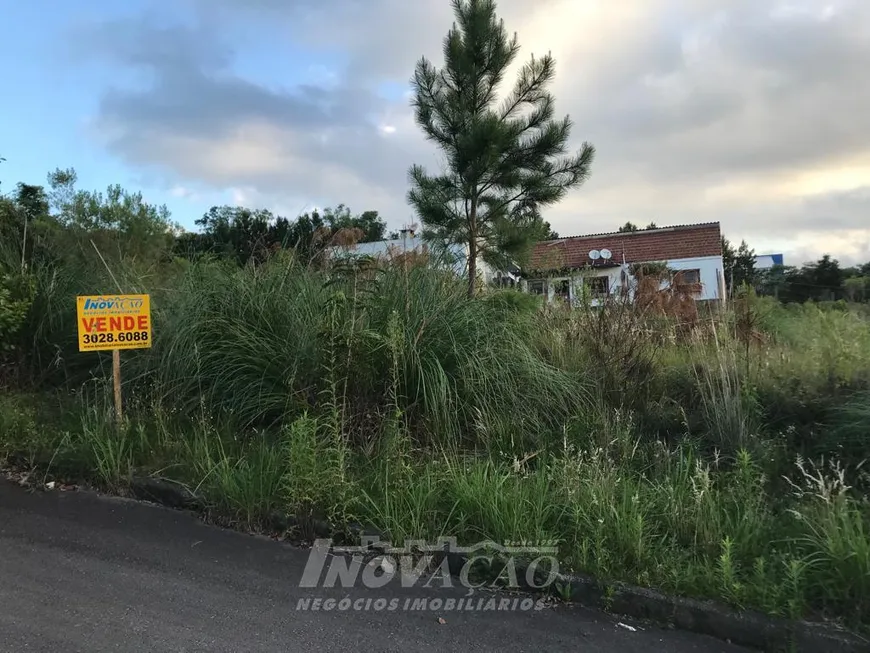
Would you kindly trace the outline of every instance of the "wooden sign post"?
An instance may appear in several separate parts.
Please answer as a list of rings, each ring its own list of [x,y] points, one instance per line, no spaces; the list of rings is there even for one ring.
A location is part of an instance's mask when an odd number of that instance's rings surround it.
[[[108,295],[104,296],[77,296],[77,316],[79,351],[112,351],[113,390],[116,421],[119,426],[122,422],[123,414],[121,383],[120,350],[150,348],[152,339],[150,305],[150,295]]]
[[[115,411],[116,421],[118,424],[122,423],[123,413],[122,403],[121,382],[120,353],[119,349],[112,349],[113,361],[113,390]]]

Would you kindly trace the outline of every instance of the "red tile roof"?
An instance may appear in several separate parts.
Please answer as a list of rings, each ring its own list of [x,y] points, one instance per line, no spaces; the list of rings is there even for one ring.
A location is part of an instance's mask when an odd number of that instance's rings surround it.
[[[592,250],[609,249],[612,253],[611,264],[621,264],[624,255],[626,263],[650,262],[722,255],[720,226],[718,222],[667,227],[631,232],[619,232],[571,237],[537,243],[533,250],[527,267],[531,270],[553,270],[584,267],[593,263],[587,254]],[[600,258],[594,265],[599,266],[606,264]]]

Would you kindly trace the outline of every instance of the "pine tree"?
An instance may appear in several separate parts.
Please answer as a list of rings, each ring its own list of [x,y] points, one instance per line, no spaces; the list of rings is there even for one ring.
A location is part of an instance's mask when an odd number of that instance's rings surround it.
[[[446,169],[442,175],[430,176],[419,164],[410,168],[411,188],[408,198],[420,216],[428,241],[440,245],[463,245],[467,247],[469,296],[475,293],[478,257],[496,266],[523,259],[533,243],[549,235],[539,210],[560,201],[568,190],[587,180],[596,150],[585,142],[578,153],[569,155],[567,146],[572,125],[570,118],[554,119],[554,97],[546,89],[556,73],[552,55],[531,59],[522,67],[512,91],[500,102],[497,89],[520,50],[516,36],[509,38],[502,21],[497,18],[495,0],[452,0],[456,21],[444,41],[445,66],[439,70],[424,57],[418,62],[413,80],[415,117],[428,139],[438,146],[446,158]]]
[[[737,249],[723,236],[722,240],[723,264],[726,284],[730,292],[738,288],[744,284],[753,285],[757,279],[757,273],[755,269],[755,251],[743,240]]]

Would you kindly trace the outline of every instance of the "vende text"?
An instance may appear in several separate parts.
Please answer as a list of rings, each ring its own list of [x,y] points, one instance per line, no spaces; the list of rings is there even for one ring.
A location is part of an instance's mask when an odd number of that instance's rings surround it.
[[[87,318],[82,318],[82,324],[85,332],[89,333],[94,332],[123,331],[139,330],[141,331],[148,330],[148,315],[141,315],[136,317],[130,316]]]

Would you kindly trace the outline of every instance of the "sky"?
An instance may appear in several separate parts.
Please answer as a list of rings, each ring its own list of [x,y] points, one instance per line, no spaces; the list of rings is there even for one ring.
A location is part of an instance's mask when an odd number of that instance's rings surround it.
[[[82,188],[101,189],[116,182],[170,208],[174,220],[187,228],[211,205],[239,204],[292,216],[315,208],[343,203],[356,212],[378,210],[392,229],[416,221],[406,201],[408,167],[417,162],[438,173],[441,159],[414,123],[410,107],[410,81],[416,62],[424,56],[441,66],[441,43],[452,22],[450,0],[79,0],[0,0],[0,61],[4,61],[0,113],[0,192],[8,192],[16,182],[43,183],[50,169],[75,167]],[[590,179],[543,215],[562,236],[612,231],[627,221],[665,225],[718,221],[730,241],[747,240],[758,253],[784,252],[787,264],[800,264],[828,253],[846,264],[870,260],[870,1],[852,0],[500,0],[499,13],[523,46],[515,69],[533,54],[554,54],[556,113],[572,118],[571,148],[590,141],[598,150]]]

